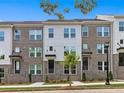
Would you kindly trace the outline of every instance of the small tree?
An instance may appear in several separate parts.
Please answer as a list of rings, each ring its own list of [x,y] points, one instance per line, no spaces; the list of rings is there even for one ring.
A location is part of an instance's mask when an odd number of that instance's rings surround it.
[[[79,59],[79,55],[78,57],[75,52],[71,51],[69,54],[69,52],[65,55],[63,63],[64,63],[64,66],[68,67],[68,68],[72,66],[74,66],[78,63]],[[68,76],[69,86],[71,86],[70,74],[70,70]]]

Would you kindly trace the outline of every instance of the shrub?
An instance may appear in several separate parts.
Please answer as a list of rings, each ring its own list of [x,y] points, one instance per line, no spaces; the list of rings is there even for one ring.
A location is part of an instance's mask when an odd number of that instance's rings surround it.
[[[111,70],[109,73],[109,79],[112,80],[113,80],[113,75]]]
[[[29,79],[29,82],[32,82],[32,74],[30,74],[28,75]]]
[[[47,75],[45,78],[45,82],[49,82],[48,77]]]
[[[84,72],[82,75],[82,81],[86,81],[86,74]]]

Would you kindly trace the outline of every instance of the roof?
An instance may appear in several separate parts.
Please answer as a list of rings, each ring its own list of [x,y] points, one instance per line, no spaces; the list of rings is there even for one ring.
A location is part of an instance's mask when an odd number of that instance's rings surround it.
[[[44,22],[76,22],[89,21],[105,21],[107,20],[95,19],[73,19],[69,20],[48,20]]]

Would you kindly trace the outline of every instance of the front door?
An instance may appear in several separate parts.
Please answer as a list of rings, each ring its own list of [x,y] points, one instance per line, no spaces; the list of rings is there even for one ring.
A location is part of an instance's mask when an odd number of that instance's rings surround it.
[[[48,60],[48,72],[49,74],[53,74],[54,72],[54,60]]]

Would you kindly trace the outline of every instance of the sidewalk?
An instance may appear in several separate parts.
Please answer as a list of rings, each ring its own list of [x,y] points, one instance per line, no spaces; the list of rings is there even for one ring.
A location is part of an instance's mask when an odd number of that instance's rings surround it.
[[[69,84],[54,84],[44,85],[44,82],[35,82],[37,83],[33,83],[29,85],[6,85],[0,86],[0,88],[30,88],[33,87],[31,88],[35,87],[33,88],[44,87],[60,87],[69,86]],[[85,83],[78,81],[72,81],[73,85],[72,83],[72,86],[79,86],[92,85],[105,85],[105,82],[101,82],[91,83]],[[116,82],[109,82],[112,84],[124,84],[124,81],[116,81],[118,82],[114,81]]]

